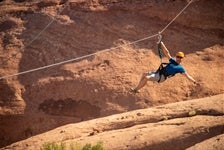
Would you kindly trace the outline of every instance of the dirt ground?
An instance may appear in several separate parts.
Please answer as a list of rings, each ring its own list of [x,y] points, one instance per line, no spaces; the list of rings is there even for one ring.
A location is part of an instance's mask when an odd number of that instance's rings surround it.
[[[27,145],[27,149],[32,149],[32,145],[26,142],[33,138],[39,145],[44,144],[38,140],[47,138],[59,142],[57,128],[66,128],[66,125],[76,126],[84,126],[79,134],[69,135],[68,141],[73,139],[82,142],[97,141],[104,138],[104,144],[107,149],[176,149],[169,146],[173,143],[179,143],[177,149],[203,149],[203,147],[218,148],[222,147],[221,142],[213,143],[223,140],[224,124],[223,118],[224,84],[223,77],[224,51],[224,2],[220,0],[215,1],[209,0],[194,0],[188,7],[163,33],[163,41],[172,55],[181,50],[186,55],[182,63],[188,73],[194,77],[199,84],[194,84],[183,76],[179,74],[160,84],[156,82],[149,82],[138,94],[134,95],[128,92],[129,88],[136,85],[143,72],[157,69],[160,63],[156,43],[158,37],[146,38],[158,33],[190,2],[186,0],[175,1],[167,0],[156,1],[136,0],[44,0],[1,0],[0,8],[0,76],[4,79],[0,79],[0,148],[5,149],[20,149]],[[175,118],[158,120],[152,124],[152,122],[143,122],[139,125],[136,117],[131,118],[129,124],[119,128],[112,128],[108,131],[90,137],[82,136],[86,134],[86,127],[91,121],[96,122],[105,117],[113,118],[113,115],[125,113],[129,116],[134,111],[160,109],[165,113],[176,110],[171,108],[163,109],[166,105],[173,105],[181,112],[176,113],[185,114]],[[202,98],[206,105],[205,113],[199,114],[193,117],[186,117],[186,112],[192,111],[183,108],[193,99],[196,103]],[[113,147],[118,141],[108,136],[125,137],[123,145],[131,145],[124,147]],[[50,65],[57,65],[10,77],[6,76]],[[151,131],[158,140],[145,138]],[[131,141],[132,137],[143,138],[137,142]],[[102,124],[110,126],[114,125],[109,121]],[[205,129],[211,129],[211,132],[201,132]],[[165,138],[159,139],[163,134],[167,134]],[[167,62],[167,58],[163,58],[163,62]],[[80,134],[80,139],[74,137]],[[96,128],[91,123],[91,128]],[[146,119],[152,119],[150,115]],[[44,136],[49,133],[50,137]],[[50,134],[50,130],[55,133]],[[18,144],[22,140],[26,141]]]

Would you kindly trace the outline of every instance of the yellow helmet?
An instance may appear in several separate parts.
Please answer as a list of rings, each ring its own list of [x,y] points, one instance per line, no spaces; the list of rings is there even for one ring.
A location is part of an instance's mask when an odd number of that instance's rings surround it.
[[[176,53],[176,56],[184,58],[183,57],[185,56],[183,52],[180,51]]]

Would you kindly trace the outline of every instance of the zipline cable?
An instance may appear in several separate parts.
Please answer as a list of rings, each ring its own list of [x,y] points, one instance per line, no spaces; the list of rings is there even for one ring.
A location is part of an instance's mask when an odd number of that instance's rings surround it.
[[[145,41],[144,40],[152,38],[158,36],[158,34],[154,34],[154,35],[138,40],[127,44],[124,44],[120,46],[115,47],[108,49],[107,49],[100,51],[90,54],[79,57],[72,59],[68,60],[53,64],[44,66],[42,67],[37,68],[25,71],[10,75],[5,75],[7,76],[0,77],[0,81],[2,79],[11,77],[20,75],[33,72],[36,71],[41,70],[55,66],[56,66],[68,63],[70,62],[79,60],[93,56],[97,54],[98,54],[112,50],[116,49],[121,48],[124,46],[131,45],[135,43],[137,43],[141,41]]]
[[[159,33],[143,38],[132,42],[127,44],[124,44],[120,46],[114,47],[100,51],[86,55],[79,57],[78,57],[64,61],[56,63],[49,65],[43,66],[38,68],[32,69],[25,71],[20,72],[13,74],[0,77],[0,80],[3,79],[7,78],[24,74],[30,73],[36,71],[41,70],[52,67],[60,65],[74,61],[75,61],[86,58],[93,56],[97,54],[103,53],[106,52],[123,47],[124,46],[131,45],[148,39],[158,36],[167,29],[174,20],[179,16],[180,16],[181,12],[182,14],[184,10],[191,4],[193,0],[191,0],[177,15],[174,19],[169,22]],[[53,23],[54,19],[43,29],[45,30]],[[40,34],[39,33],[37,37],[40,36],[41,32]],[[61,13],[63,11],[62,9]],[[63,8],[64,9],[66,6]],[[34,41],[33,39],[32,42]]]
[[[177,16],[178,18],[185,10],[193,1],[194,0],[190,0],[190,2],[188,2],[188,3],[176,16],[168,23],[166,27],[165,27],[160,31],[161,35],[172,23],[176,20]]]

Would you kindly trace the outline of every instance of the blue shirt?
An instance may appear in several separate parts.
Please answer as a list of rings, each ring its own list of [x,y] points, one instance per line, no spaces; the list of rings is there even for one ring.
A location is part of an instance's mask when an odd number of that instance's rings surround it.
[[[185,70],[183,66],[179,64],[172,58],[169,59],[169,63],[165,68],[165,69],[169,76],[170,75],[174,75],[178,73],[185,73]]]

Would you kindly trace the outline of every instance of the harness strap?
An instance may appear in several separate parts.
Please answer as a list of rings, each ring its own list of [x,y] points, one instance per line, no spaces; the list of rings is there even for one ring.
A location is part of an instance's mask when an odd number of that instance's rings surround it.
[[[160,66],[159,67],[156,72],[157,73],[159,73],[159,80],[156,82],[160,82],[161,80],[161,76],[163,75],[165,79],[165,81],[168,77],[175,76],[173,75],[169,75],[165,69],[165,65],[166,66],[170,63],[162,63],[163,53],[162,54],[162,49],[161,45],[162,37],[161,33],[159,32],[158,40],[157,44],[158,42],[158,51],[161,62]]]
[[[163,54],[162,53],[161,43],[162,42],[158,43],[158,51],[161,62],[162,63]]]
[[[161,62],[162,63],[163,54],[162,53],[161,43],[162,39],[162,35],[160,33],[159,31],[158,42],[157,41],[158,45],[158,49],[157,47],[159,55]]]
[[[159,73],[159,80],[157,82],[159,83],[161,80],[161,76],[163,75],[165,79],[165,81],[168,77],[175,76],[173,75],[169,75],[165,69],[165,66],[164,65],[170,64],[168,63],[161,63],[159,67],[156,72],[157,73]]]

